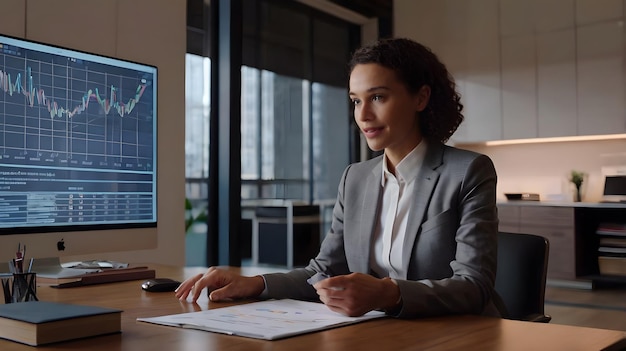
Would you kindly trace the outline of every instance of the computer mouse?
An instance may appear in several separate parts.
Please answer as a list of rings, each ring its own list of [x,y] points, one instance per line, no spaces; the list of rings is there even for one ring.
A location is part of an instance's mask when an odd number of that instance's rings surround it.
[[[181,282],[168,278],[153,278],[147,280],[143,282],[141,286],[143,290],[150,292],[173,292],[181,283]]]

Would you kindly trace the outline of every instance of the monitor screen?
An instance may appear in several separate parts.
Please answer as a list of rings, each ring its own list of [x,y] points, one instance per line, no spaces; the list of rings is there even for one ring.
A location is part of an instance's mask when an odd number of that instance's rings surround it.
[[[603,194],[605,196],[626,196],[626,176],[620,175],[616,175],[612,176],[605,176],[605,182]]]
[[[0,35],[0,234],[32,233],[100,230],[110,228],[140,228],[157,226],[156,166],[157,154],[156,130],[157,95],[157,68],[152,66]]]

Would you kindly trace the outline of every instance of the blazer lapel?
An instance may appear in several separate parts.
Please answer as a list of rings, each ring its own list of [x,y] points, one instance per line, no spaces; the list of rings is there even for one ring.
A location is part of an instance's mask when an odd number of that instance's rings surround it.
[[[365,179],[363,186],[365,190],[363,201],[361,205],[360,235],[358,235],[359,241],[358,252],[363,253],[362,259],[357,261],[354,271],[365,273],[369,273],[370,269],[369,260],[373,234],[377,224],[380,202],[382,173],[382,161],[377,163]]]
[[[442,144],[435,143],[426,145],[427,149],[423,163],[418,171],[418,175],[415,180],[414,195],[415,202],[412,204],[411,215],[408,219],[407,228],[404,244],[404,248],[410,248],[409,253],[412,250],[420,227],[423,221],[440,174],[436,169],[443,163],[443,152],[444,148]],[[413,255],[404,255],[407,262],[404,262],[406,268],[407,266],[409,257]]]

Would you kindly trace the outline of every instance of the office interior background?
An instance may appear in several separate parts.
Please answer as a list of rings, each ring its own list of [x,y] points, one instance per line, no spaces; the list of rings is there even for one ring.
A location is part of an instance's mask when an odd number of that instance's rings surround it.
[[[241,199],[242,203],[252,199],[290,199],[322,204],[322,209],[330,209],[335,196],[338,176],[347,163],[374,156],[361,144],[346,104],[345,73],[328,68],[330,64],[345,67],[341,61],[355,46],[382,36],[412,37],[432,48],[446,64],[457,81],[465,106],[466,119],[449,144],[485,153],[493,159],[499,176],[498,201],[506,201],[504,193],[537,192],[543,200],[572,203],[574,191],[568,177],[573,168],[586,173],[583,200],[590,203],[601,201],[605,175],[626,172],[626,118],[624,114],[624,1],[552,0],[548,1],[482,0],[454,1],[396,0],[391,1],[337,1],[332,3],[350,7],[358,15],[331,19],[328,12],[299,6],[331,2],[303,0],[293,7],[281,2],[267,2],[267,10],[258,19],[268,15],[266,26],[280,22],[276,17],[269,17],[273,10],[283,14],[302,9],[306,15],[288,14],[300,24],[288,28],[299,28],[311,38],[309,67],[316,67],[316,54],[325,51],[317,25],[325,19],[336,22],[334,36],[352,38],[332,45],[335,60],[323,63],[340,81],[320,80],[312,74],[297,74],[257,63],[241,69]],[[624,330],[625,305],[622,290],[579,291],[550,286],[546,293],[546,310],[556,323]],[[264,22],[248,19],[243,27],[244,44],[247,30],[259,25],[253,33],[262,33],[256,57],[268,55],[264,50],[282,52],[272,47],[271,30],[262,26]],[[307,105],[302,112],[287,115],[275,110],[278,102],[298,110]],[[204,264],[193,260],[205,255],[187,251],[187,264]],[[249,241],[240,237],[242,260],[247,258]],[[206,198],[200,185],[191,185],[188,178],[188,193],[194,186],[201,199]],[[307,52],[307,39],[300,39],[301,52]],[[322,210],[322,223],[327,224],[329,214]],[[281,37],[283,44],[292,43],[291,38]],[[292,83],[289,93],[279,89]],[[200,155],[207,149],[204,145],[196,149]],[[204,73],[209,65],[203,57]],[[284,132],[297,137],[287,139]],[[240,233],[251,230],[242,226]],[[303,29],[308,22],[310,32]]]
[[[449,143],[488,154],[495,162],[499,177],[497,195],[503,202],[505,192],[536,192],[544,199],[571,200],[573,191],[567,177],[572,168],[587,172],[583,201],[601,201],[604,172],[626,165],[626,148],[624,112],[624,1],[562,0],[538,1],[493,0],[297,1],[228,1],[227,6],[240,4],[239,13],[226,16],[211,15],[211,2],[175,0],[89,1],[71,0],[8,0],[0,2],[0,31],[5,34],[154,65],[159,68],[159,155],[159,219],[157,248],[107,254],[112,259],[182,265],[187,257],[206,257],[185,249],[185,197],[192,201],[196,212],[213,205],[213,210],[223,210],[224,204],[208,200],[210,180],[226,180],[226,209],[239,216],[242,198],[288,198],[306,201],[332,201],[340,170],[349,162],[371,156],[362,148],[347,105],[345,61],[354,47],[379,37],[394,35],[413,38],[431,47],[445,62],[456,79],[464,102],[466,119]],[[211,40],[219,23],[238,29],[241,42],[235,69],[217,71],[237,75],[232,89],[211,89],[212,65],[212,44],[217,52],[218,40]],[[210,155],[211,146],[232,135],[237,139],[221,148],[225,155]],[[211,126],[210,115],[220,107],[225,116],[220,129]],[[227,261],[239,259],[227,251],[242,242],[238,238],[225,244]],[[219,261],[219,243],[212,243],[212,256]],[[242,93],[232,97],[219,95],[236,89]],[[229,177],[230,167],[238,167],[234,177]],[[226,125],[231,114],[236,125]],[[229,221],[226,216],[209,222]],[[232,178],[241,184],[227,183]]]
[[[346,106],[344,61],[355,47],[379,37],[402,36],[413,38],[431,47],[446,64],[455,78],[465,106],[465,121],[451,139],[450,144],[488,154],[494,160],[499,174],[498,201],[505,201],[505,193],[531,192],[540,194],[542,200],[568,202],[573,200],[573,189],[568,177],[572,169],[587,173],[583,188],[583,202],[601,202],[604,178],[608,174],[623,173],[626,163],[626,119],[624,115],[624,3],[620,0],[597,2],[586,0],[519,1],[511,0],[427,1],[397,1],[338,1],[244,2],[242,18],[241,123],[241,199],[293,199],[313,203],[333,203],[338,176],[347,163],[372,156],[361,144]],[[188,172],[188,196],[207,199],[199,184],[191,185]],[[187,122],[187,141],[200,146],[188,133],[201,133],[194,122]],[[188,25],[188,32],[200,33],[197,25]],[[186,160],[197,167],[202,163],[192,161],[189,153]],[[205,145],[196,149],[207,157]],[[279,90],[289,84],[298,85],[289,89]],[[299,52],[300,61],[294,59],[293,52]],[[194,115],[187,104],[188,118]],[[281,28],[293,28],[287,35]],[[285,22],[296,18],[297,25]],[[287,105],[292,113],[283,113]],[[322,79],[320,72],[330,73]],[[278,63],[282,58],[290,64]]]
[[[458,84],[465,106],[466,120],[449,143],[488,154],[494,160],[499,177],[498,198],[504,202],[504,192],[537,192],[545,199],[572,200],[572,189],[566,177],[573,168],[588,173],[582,201],[601,201],[604,173],[625,166],[626,142],[624,47],[624,0],[507,0],[281,1],[259,0],[225,1],[241,15],[211,14],[211,8],[221,1],[121,0],[3,0],[0,4],[0,33],[154,65],[159,68],[159,216],[157,246],[151,249],[106,253],[103,258],[128,262],[151,262],[175,265],[210,263],[207,253],[219,262],[221,248],[227,261],[241,259],[245,244],[239,236],[224,245],[207,241],[209,226],[200,224],[185,234],[185,198],[192,200],[195,214],[211,206],[222,207],[222,199],[239,223],[241,200],[259,198],[296,199],[308,202],[333,201],[340,172],[347,163],[371,156],[361,145],[347,106],[345,63],[350,52],[361,43],[389,35],[411,37],[431,47],[449,67]],[[222,54],[238,33],[224,34],[240,28],[241,50],[234,69],[210,69],[221,57],[210,48],[218,48],[215,18],[228,19],[222,26]],[[239,73],[232,83],[242,94],[227,97],[210,83],[216,72],[227,76]],[[241,106],[234,128],[215,116],[225,130],[216,128],[211,117],[217,106],[228,116],[230,107]],[[601,304],[614,303],[614,321],[623,321],[624,295],[607,296],[597,291]],[[225,143],[226,154],[210,153],[211,145],[228,140],[233,132],[241,149],[233,150]],[[229,178],[230,167],[237,169],[226,189],[211,185],[211,180]],[[185,240],[198,231],[208,245],[185,245]],[[601,305],[597,326],[601,326],[609,311]],[[579,324],[585,325],[591,316],[578,311]],[[556,324],[565,312],[554,316]],[[214,197],[217,190],[227,195]],[[568,298],[580,292],[566,292]]]

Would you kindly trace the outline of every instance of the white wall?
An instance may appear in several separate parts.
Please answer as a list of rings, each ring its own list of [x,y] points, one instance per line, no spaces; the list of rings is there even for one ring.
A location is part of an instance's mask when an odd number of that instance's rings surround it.
[[[185,87],[184,82],[186,43],[186,1],[182,0],[31,0],[1,0],[0,5],[0,33],[65,47],[153,65],[158,67],[158,195],[158,241],[156,249],[113,253],[98,255],[98,259],[114,259],[129,262],[148,262],[179,265],[184,265],[184,143]],[[95,258],[91,254],[87,259]]]
[[[509,145],[494,146],[474,145],[463,145],[464,148],[476,151],[490,156],[494,162],[498,175],[497,195],[499,200],[505,200],[504,193],[515,193],[526,192],[539,193],[543,201],[561,196],[567,201],[572,201],[574,187],[568,180],[571,170],[585,171],[588,177],[582,187],[583,191],[582,202],[597,202],[602,200],[604,181],[603,167],[615,166],[615,162],[626,162],[626,140],[605,140],[603,141],[586,141]]]

